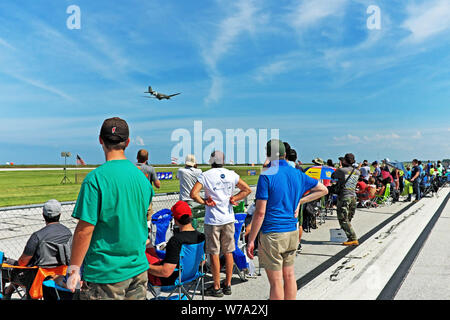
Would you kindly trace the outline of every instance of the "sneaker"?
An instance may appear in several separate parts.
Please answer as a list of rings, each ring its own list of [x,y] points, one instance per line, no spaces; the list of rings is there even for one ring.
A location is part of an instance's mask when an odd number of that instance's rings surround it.
[[[358,240],[355,240],[351,241],[347,241],[343,243],[343,245],[348,246],[358,246],[359,244]]]
[[[301,243],[300,242],[297,249],[297,250],[299,253],[302,249]]]
[[[221,284],[221,288],[224,295],[231,295],[232,291],[231,290],[231,284],[230,286],[226,286],[223,281]]]
[[[214,289],[214,286],[210,286],[209,288],[205,290],[204,294],[207,296],[219,297],[223,297],[224,294],[221,288],[217,289]]]

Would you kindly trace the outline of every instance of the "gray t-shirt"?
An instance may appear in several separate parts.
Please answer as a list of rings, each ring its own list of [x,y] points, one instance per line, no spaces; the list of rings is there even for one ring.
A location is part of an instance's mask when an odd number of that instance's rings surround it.
[[[41,260],[40,265],[46,265],[46,260],[42,261],[41,256],[39,251],[39,247],[42,242],[49,242],[61,244],[68,243],[72,235],[71,231],[66,227],[59,223],[53,223],[46,226],[38,231],[34,232],[30,237],[26,245],[23,253],[28,256],[32,256],[32,258],[28,264],[28,266],[34,266],[37,261]]]
[[[339,197],[344,198],[349,198],[356,197],[356,187],[360,175],[360,171],[351,167],[345,167],[337,169],[332,175],[332,179],[337,179],[338,190],[341,190]],[[352,175],[349,177],[350,173]],[[346,179],[348,181],[345,183]]]
[[[370,167],[368,166],[363,166],[362,168],[361,166],[360,173],[361,171],[361,176],[366,180],[368,180],[370,173]]]
[[[144,174],[150,182],[150,183],[153,187],[154,182],[158,180],[156,170],[152,166],[142,163],[137,163],[136,165]]]
[[[184,168],[180,168],[177,172],[176,178],[179,179],[180,183],[180,194],[179,199],[183,201],[187,201],[192,200],[190,197],[190,193],[199,176],[202,172],[202,171],[203,170],[192,167],[186,167]]]

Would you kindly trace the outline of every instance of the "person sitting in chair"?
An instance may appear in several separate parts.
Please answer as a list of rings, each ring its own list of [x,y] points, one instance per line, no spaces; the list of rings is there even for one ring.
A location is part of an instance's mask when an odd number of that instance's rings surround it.
[[[62,265],[66,265],[70,256],[70,251],[72,236],[71,230],[59,223],[61,213],[61,204],[56,200],[52,199],[45,203],[43,209],[43,215],[46,225],[45,227],[33,233],[27,242],[23,252],[17,261],[12,259],[6,259],[6,263],[10,265],[31,267],[36,266],[48,268],[56,267]],[[16,269],[12,272],[10,279],[5,279],[5,282],[13,282],[15,285],[24,286],[30,285],[29,281],[31,280],[23,270]],[[61,261],[59,252],[57,248],[59,245],[66,246],[66,261]],[[14,291],[14,286],[10,285],[5,291],[5,297],[8,299]]]
[[[192,220],[192,216],[191,209],[187,203],[180,200],[171,208],[174,220],[179,229],[169,240],[165,248],[166,252],[165,258],[162,260],[157,257],[156,252],[153,247],[146,250],[146,254],[150,265],[148,271],[148,278],[150,283],[155,286],[164,286],[173,285],[178,276],[178,272],[175,272],[175,268],[178,267],[180,252],[183,244],[197,244],[205,241],[205,237],[203,233],[196,231],[191,224]]]

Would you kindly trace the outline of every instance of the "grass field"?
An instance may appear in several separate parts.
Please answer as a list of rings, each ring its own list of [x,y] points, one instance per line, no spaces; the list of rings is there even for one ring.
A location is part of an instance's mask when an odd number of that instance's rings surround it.
[[[71,183],[60,184],[64,176],[63,169],[60,170],[42,171],[12,171],[0,172],[0,207],[36,204],[43,203],[52,198],[62,202],[67,201],[73,201],[77,198],[82,180],[90,170],[67,170],[67,176]],[[174,180],[162,180],[160,189],[155,189],[156,193],[179,192],[179,182],[176,178],[177,167],[168,169],[155,167],[158,172],[173,172]],[[258,176],[251,176],[247,175],[247,170],[256,169],[257,174],[259,174],[259,167],[240,167],[234,166],[230,168],[240,175],[249,185],[257,184]],[[204,172],[209,167],[200,167]]]

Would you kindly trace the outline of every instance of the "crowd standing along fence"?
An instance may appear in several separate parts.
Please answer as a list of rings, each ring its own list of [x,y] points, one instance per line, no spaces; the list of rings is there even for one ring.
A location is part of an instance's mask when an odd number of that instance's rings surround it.
[[[32,233],[39,230],[45,226],[45,222],[42,214],[43,208],[43,204],[33,205],[0,208],[0,251],[4,252],[7,258],[19,259],[27,242]],[[179,192],[172,193],[156,194],[152,201],[154,212],[167,208],[170,209],[179,199]],[[60,223],[67,227],[73,232],[78,221],[71,216],[75,205],[75,201],[71,202],[62,202],[62,210]],[[249,204],[253,202],[255,197],[256,186],[251,186],[252,192],[244,201]]]

